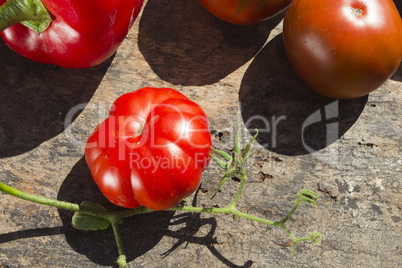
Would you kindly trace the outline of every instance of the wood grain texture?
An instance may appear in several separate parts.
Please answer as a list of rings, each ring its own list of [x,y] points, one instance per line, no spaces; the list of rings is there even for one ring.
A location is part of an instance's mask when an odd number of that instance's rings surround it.
[[[289,223],[289,227],[299,238],[315,230],[323,233],[322,245],[302,244],[296,245],[296,256],[292,257],[288,236],[282,231],[243,219],[236,219],[223,215],[218,216],[162,212],[127,219],[121,229],[130,267],[401,267],[402,230],[401,157],[401,104],[402,72],[401,67],[391,79],[369,96],[349,101],[335,101],[318,96],[308,89],[291,68],[284,52],[281,31],[283,14],[269,21],[253,26],[235,26],[215,19],[194,0],[148,0],[143,10],[123,44],[114,56],[102,65],[86,70],[70,70],[34,63],[19,56],[0,43],[0,62],[3,74],[0,78],[0,180],[22,190],[48,197],[80,203],[84,198],[108,204],[92,181],[83,156],[85,141],[96,125],[106,117],[109,106],[120,95],[146,86],[175,88],[202,106],[210,120],[214,147],[230,151],[235,133],[239,131],[242,143],[251,138],[254,128],[264,129],[254,147],[258,154],[249,165],[249,181],[239,203],[239,210],[278,221],[291,207],[297,192],[305,187],[316,191],[320,198],[316,209],[303,204]],[[76,231],[70,225],[71,213],[38,205],[0,194],[0,267],[83,267],[114,266],[117,255],[112,230],[95,233]],[[190,199],[198,205],[227,205],[234,196],[238,182],[229,180],[214,200],[210,199],[221,175],[216,165],[211,164],[203,175],[202,190]],[[318,113],[320,121],[312,121],[311,116]]]

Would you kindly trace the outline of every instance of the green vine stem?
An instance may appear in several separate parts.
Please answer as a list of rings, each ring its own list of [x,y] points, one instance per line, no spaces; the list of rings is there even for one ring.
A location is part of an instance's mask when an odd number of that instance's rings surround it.
[[[121,211],[101,211],[81,206],[77,204],[34,195],[19,190],[0,182],[0,190],[3,192],[22,199],[36,203],[70,211],[79,212],[92,216],[108,220],[111,224],[114,232],[119,253],[119,258],[117,262],[121,268],[126,266],[125,255],[122,242],[118,230],[118,224],[122,222],[122,219],[133,216],[146,213],[154,212],[155,211],[145,207]],[[303,241],[311,241],[317,243],[321,240],[321,235],[318,233],[314,233],[317,235],[303,238],[295,238],[291,232],[284,225],[300,204],[299,198],[291,210],[281,221],[273,221],[265,219],[252,215],[238,211],[235,207],[236,202],[232,202],[230,205],[221,208],[211,207],[176,206],[168,209],[170,211],[176,211],[200,213],[223,214],[231,215],[234,217],[241,217],[264,224],[281,228],[283,230],[289,235],[292,240],[292,251],[294,255],[294,244]],[[309,190],[301,190],[310,194],[311,194]],[[239,196],[241,192],[240,190],[237,196]]]
[[[229,205],[221,208],[215,207],[201,207],[181,205],[175,206],[166,210],[199,213],[224,214],[230,215],[234,218],[240,217],[271,226],[280,228],[289,235],[292,241],[292,254],[296,253],[294,247],[296,243],[304,241],[310,241],[317,244],[321,241],[322,237],[320,233],[316,232],[311,232],[308,237],[296,238],[285,225],[297,209],[301,203],[308,203],[315,207],[315,203],[318,197],[313,191],[305,189],[300,191],[292,208],[287,215],[279,221],[273,221],[262,218],[239,211],[236,207],[247,180],[247,174],[245,168],[245,163],[254,153],[250,155],[249,150],[258,133],[253,138],[245,147],[243,151],[240,150],[239,139],[237,134],[235,140],[234,153],[230,154],[211,148],[212,151],[225,160],[221,160],[211,154],[212,159],[225,171],[223,176],[212,198],[217,194],[220,187],[226,182],[228,178],[238,175],[240,176],[240,184],[234,199]],[[127,263],[122,241],[117,228],[124,218],[140,214],[149,213],[155,211],[145,207],[120,211],[109,211],[98,204],[84,201],[81,205],[39,196],[24,192],[0,182],[0,190],[3,192],[25,200],[49,206],[76,212],[73,217],[73,226],[79,229],[92,230],[104,230],[111,224],[114,233],[119,254],[117,262],[120,267],[125,267]]]
[[[119,259],[118,257],[117,263],[119,266],[120,267],[124,267],[127,265],[126,261],[126,257],[123,245],[119,232],[118,228],[118,224],[116,221],[112,221],[114,222],[111,222],[112,227],[116,241],[117,246],[119,254]]]
[[[0,182],[0,190],[3,192],[22,199],[36,203],[61,209],[84,213],[89,215],[107,220],[113,224],[113,222],[119,223],[124,218],[131,217],[136,215],[154,212],[154,210],[144,207],[139,207],[139,208],[120,211],[102,211],[89,209],[74,203],[67,202],[35,195],[24,192]],[[273,226],[279,227],[286,231],[283,227],[286,220],[290,218],[299,205],[297,200],[291,210],[282,220],[277,222],[265,219],[238,211],[235,207],[233,203],[225,207],[220,208],[214,207],[204,207],[182,206],[177,206],[167,209],[167,211],[178,211],[199,213],[222,214],[227,214],[252,220],[261,223]]]

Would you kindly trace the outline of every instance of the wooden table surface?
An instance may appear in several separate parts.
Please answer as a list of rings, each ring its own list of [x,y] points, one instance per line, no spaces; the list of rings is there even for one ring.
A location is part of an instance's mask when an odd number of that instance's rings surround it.
[[[248,167],[249,179],[238,206],[239,210],[272,220],[280,220],[291,207],[298,191],[304,188],[312,189],[320,195],[316,209],[303,203],[287,225],[298,238],[316,230],[324,236],[321,244],[302,243],[296,245],[296,255],[292,257],[289,238],[283,231],[241,218],[235,220],[225,215],[219,215],[158,212],[126,219],[121,230],[130,267],[402,267],[401,123],[402,67],[397,71],[389,81],[368,96],[356,100],[340,101],[320,97],[307,88],[292,69],[285,55],[281,33],[283,14],[255,26],[234,26],[212,17],[194,0],[148,0],[123,44],[113,57],[99,66],[84,70],[71,70],[36,63],[20,57],[1,42],[0,53],[2,74],[0,78],[0,181],[34,194],[79,203],[84,199],[107,203],[92,181],[83,156],[85,141],[96,125],[106,117],[109,106],[120,95],[146,86],[175,88],[200,105],[209,116],[214,147],[227,151],[231,150],[235,133],[239,132],[242,143],[250,139],[255,128],[259,128],[261,133],[254,148],[258,152]],[[71,227],[71,213],[28,202],[0,193],[0,267],[80,267],[115,266],[117,251],[111,229],[95,233],[78,231]],[[214,200],[210,198],[221,176],[215,163],[203,173],[201,190],[190,198],[199,206],[225,205],[232,200],[239,183],[234,179],[227,182]]]

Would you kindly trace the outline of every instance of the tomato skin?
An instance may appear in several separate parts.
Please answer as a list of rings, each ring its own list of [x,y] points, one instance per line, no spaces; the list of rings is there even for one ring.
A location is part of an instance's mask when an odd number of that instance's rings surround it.
[[[335,1],[319,0],[294,0],[288,9],[284,19],[283,35],[285,50],[291,64],[302,79],[311,89],[324,96],[339,99],[351,99],[366,95],[379,87],[392,76],[400,64],[402,57],[402,23],[401,18],[392,0],[370,0],[366,1],[354,0],[339,0]],[[361,9],[361,15],[355,17],[353,10],[357,12]]]
[[[273,17],[288,7],[292,0],[198,0],[210,13],[219,18],[230,23],[243,25],[254,24],[268,19]]]
[[[93,178],[101,191],[113,204],[128,208],[134,208],[144,206],[154,210],[162,210],[175,206],[186,197],[190,195],[198,188],[203,170],[208,166],[210,159],[209,153],[212,142],[208,127],[208,120],[203,110],[196,104],[177,91],[167,88],[151,88],[147,87],[121,96],[112,104],[108,118],[98,125],[87,141],[85,152],[85,157]]]

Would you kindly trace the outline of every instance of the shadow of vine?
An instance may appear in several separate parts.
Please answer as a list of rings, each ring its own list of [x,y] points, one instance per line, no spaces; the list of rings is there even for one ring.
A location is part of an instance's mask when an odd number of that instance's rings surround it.
[[[177,242],[167,252],[161,253],[161,258],[166,257],[183,244],[190,243],[206,246],[214,256],[227,266],[234,267],[250,267],[252,261],[246,261],[246,265],[238,266],[232,263],[219,252],[214,246],[216,243],[214,236],[217,225],[216,221],[213,217],[207,218],[202,217],[197,213],[180,213],[176,215],[171,211],[159,211],[151,213],[143,214],[128,218],[125,218],[120,228],[120,234],[122,238],[126,253],[127,261],[133,261],[147,252],[157,245],[165,235],[177,239]],[[73,250],[88,257],[93,262],[100,265],[115,265],[117,250],[114,246],[108,246],[111,242],[115,240],[113,232],[110,228],[103,231],[91,232],[76,230],[71,225],[72,212],[63,210],[58,211],[64,226],[53,229],[36,230],[36,234],[45,235],[46,233],[63,232],[67,241]],[[99,190],[91,178],[90,172],[83,157],[74,167],[61,186],[58,195],[57,199],[75,203],[80,203],[85,200],[89,199],[102,205],[111,210],[122,210],[108,201]],[[204,236],[195,236],[204,225],[211,226],[208,234]],[[182,228],[173,231],[168,227],[184,225]],[[196,193],[193,200],[193,205],[196,205],[197,193]],[[13,235],[9,235],[9,239],[18,236],[18,234]],[[23,236],[26,233],[18,233]]]

